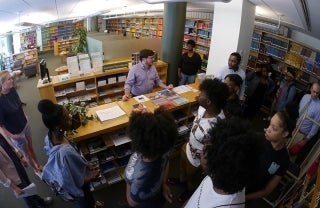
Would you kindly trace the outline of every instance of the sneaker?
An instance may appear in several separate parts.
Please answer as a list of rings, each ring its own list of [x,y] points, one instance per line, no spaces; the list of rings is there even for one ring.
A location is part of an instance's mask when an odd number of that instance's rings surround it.
[[[168,184],[173,185],[181,186],[182,185],[186,185],[186,182],[181,182],[179,178],[168,178],[167,181]]]
[[[193,192],[193,191],[186,190],[179,196],[178,200],[180,203],[184,203],[192,196]]]

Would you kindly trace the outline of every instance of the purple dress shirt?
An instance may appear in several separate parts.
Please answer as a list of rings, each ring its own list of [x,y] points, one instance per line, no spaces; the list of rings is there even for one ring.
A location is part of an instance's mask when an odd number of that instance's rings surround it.
[[[161,82],[158,73],[154,65],[153,65],[148,69],[145,68],[143,64],[140,61],[139,63],[133,66],[129,71],[124,87],[125,89],[129,89],[131,93],[135,96],[146,94],[152,92],[154,85],[160,86]]]

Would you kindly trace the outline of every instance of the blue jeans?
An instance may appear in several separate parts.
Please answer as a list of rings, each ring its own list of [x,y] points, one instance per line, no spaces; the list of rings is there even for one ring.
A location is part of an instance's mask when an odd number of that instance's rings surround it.
[[[190,84],[195,82],[195,79],[196,75],[187,75],[183,73],[181,73],[181,79],[179,83],[179,85],[185,85]]]

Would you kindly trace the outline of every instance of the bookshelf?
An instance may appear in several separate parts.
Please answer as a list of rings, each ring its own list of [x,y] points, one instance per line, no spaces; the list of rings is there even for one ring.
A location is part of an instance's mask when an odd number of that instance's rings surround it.
[[[122,34],[124,29],[126,32],[127,36],[142,38],[162,38],[163,18],[161,17],[141,17],[139,18],[122,18],[112,19],[106,20],[106,31],[107,29],[110,33],[121,34]]]
[[[27,49],[29,45],[30,48],[30,46],[35,47],[37,46],[37,37],[36,30],[30,30],[32,31],[21,32],[20,35],[20,41],[21,49]]]
[[[43,27],[41,28],[42,42],[42,49],[43,51],[54,50],[54,44],[57,40],[58,41],[73,39],[75,30],[81,27],[83,27],[83,21],[81,21],[74,23],[70,21],[65,21],[67,22],[60,22],[55,24],[48,27]]]
[[[42,84],[42,80],[39,80],[37,87],[39,91],[40,97],[43,99],[49,99],[56,103],[61,103],[70,101],[83,101],[93,106],[113,102],[121,99],[123,94],[123,88],[125,80],[129,70],[128,67],[117,67],[113,61],[113,68],[107,70],[94,72],[81,76],[70,77],[70,79],[64,81],[60,81],[58,75],[52,77],[52,82],[47,84]],[[167,77],[167,72],[168,64],[162,61],[158,61],[154,63],[160,78],[165,84]],[[83,86],[82,89],[77,89],[77,85]],[[127,63],[131,61],[129,58]]]
[[[38,55],[38,51],[35,47],[35,49],[29,49],[12,55],[13,58],[12,61],[15,60],[22,60],[22,62],[25,68],[28,65],[36,64],[36,68],[37,72],[39,72],[39,68]]]
[[[68,52],[76,42],[77,42],[78,38],[66,38],[68,39],[58,40],[59,41],[54,41],[54,55],[56,56],[60,55],[60,53],[65,51]]]
[[[201,67],[203,71],[206,71],[211,41],[212,27],[212,20],[192,19],[186,19],[185,26],[184,34],[183,47],[183,53],[186,52],[187,47],[186,46],[187,41],[191,39],[195,41],[196,43],[195,51],[200,54],[200,55],[202,59],[202,65]]]
[[[294,68],[296,71],[296,81],[298,85],[303,85],[309,82],[317,81],[320,77],[320,53],[318,50],[295,41],[287,37],[270,32],[258,29],[255,29],[252,35],[252,39],[247,67],[247,70],[253,70],[260,64],[265,64],[268,56],[272,57],[277,61],[279,68],[284,68],[288,66]]]

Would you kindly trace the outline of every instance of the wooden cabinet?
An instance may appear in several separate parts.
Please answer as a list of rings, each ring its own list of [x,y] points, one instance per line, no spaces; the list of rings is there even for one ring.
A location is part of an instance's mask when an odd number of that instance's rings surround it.
[[[43,99],[49,99],[56,103],[61,103],[71,101],[84,101],[92,105],[101,105],[101,104],[113,102],[117,100],[121,100],[123,93],[124,82],[125,82],[129,69],[126,67],[121,67],[98,72],[94,72],[81,76],[70,77],[70,80],[60,81],[58,76],[52,76],[52,82],[48,84],[42,84],[42,81],[40,79],[37,86],[39,91],[40,97]],[[168,64],[161,61],[156,61],[155,65],[161,80],[166,83],[167,76],[167,72]]]
[[[129,71],[127,67],[123,67],[125,68],[121,68],[109,70],[102,72],[95,73],[96,77],[97,94],[98,98],[98,104],[100,104],[109,103],[122,98],[124,85],[128,72]]]
[[[38,74],[39,72],[39,67],[38,54],[38,50],[36,49],[29,49],[25,51],[19,53],[13,54],[13,60],[21,60],[24,66],[25,67],[29,65],[35,64],[36,70]]]
[[[212,20],[187,19],[185,23],[184,39],[183,48],[183,52],[186,52],[186,47],[187,41],[191,39],[195,41],[196,43],[195,51],[200,54],[200,55],[202,59],[202,67],[201,67],[203,71],[206,71],[211,40],[212,28]]]
[[[313,48],[297,42],[287,37],[256,29],[255,29],[252,36],[251,48],[250,52],[247,66],[247,70],[254,70],[260,64],[265,64],[267,61],[267,57],[270,56],[277,62],[277,67],[273,69],[280,71],[280,70],[287,67],[293,67],[296,71],[296,80],[297,84],[305,85],[305,83],[317,81],[320,77],[320,52]]]
[[[61,52],[67,52],[72,49],[72,46],[77,42],[78,38],[70,38],[68,39],[60,40],[58,41],[54,41],[54,55],[56,56],[60,55]]]

